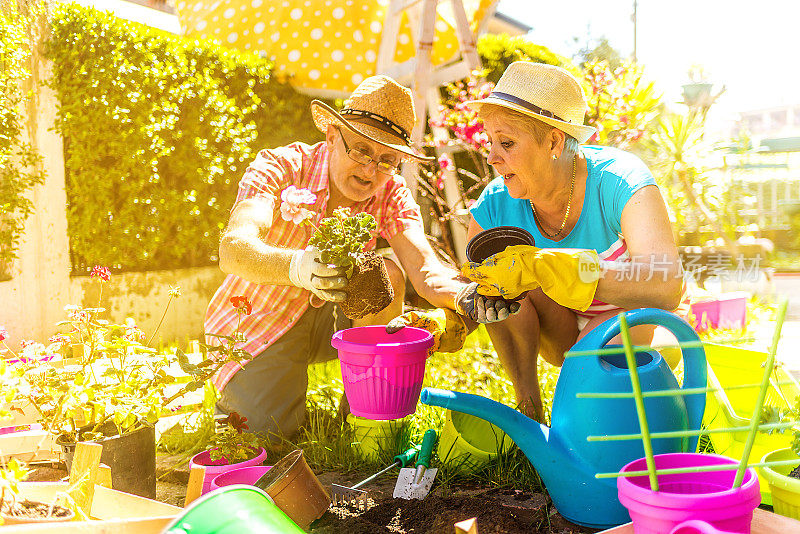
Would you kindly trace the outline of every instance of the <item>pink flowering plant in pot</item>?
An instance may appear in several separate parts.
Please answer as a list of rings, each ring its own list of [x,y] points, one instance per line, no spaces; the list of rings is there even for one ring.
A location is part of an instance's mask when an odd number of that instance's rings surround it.
[[[58,436],[58,442],[64,444],[101,439],[111,436],[122,436],[144,428],[152,428],[165,410],[184,395],[201,387],[229,357],[240,358],[240,354],[221,349],[223,356],[193,365],[179,348],[174,353],[162,353],[149,346],[174,299],[180,297],[180,289],[176,287],[169,289],[169,299],[160,323],[149,339],[131,318],[120,324],[115,324],[103,318],[105,309],[99,305],[103,288],[111,279],[110,271],[103,267],[95,267],[90,276],[98,281],[99,289],[98,307],[66,306],[67,319],[57,324],[63,332],[52,337],[49,345],[23,341],[19,355],[4,344],[8,359],[18,361],[5,367],[1,380],[8,411],[20,413],[33,407],[43,429]],[[190,379],[178,385],[176,376],[169,369],[175,363],[186,370]],[[1,337],[8,337],[3,328]],[[64,359],[63,354],[76,356]]]
[[[315,230],[307,244],[320,251],[320,260],[324,263],[343,268],[348,279],[348,283],[344,290],[348,297],[339,304],[347,318],[355,319],[379,312],[388,306],[394,298],[394,294],[383,259],[373,251],[366,251],[365,247],[371,239],[377,225],[373,215],[366,213],[351,214],[350,209],[345,207],[335,209],[332,216],[323,218],[315,225],[314,220],[314,212],[305,207],[316,203],[316,195],[308,190],[290,186],[282,191],[280,211],[282,219],[299,224],[308,224]]]

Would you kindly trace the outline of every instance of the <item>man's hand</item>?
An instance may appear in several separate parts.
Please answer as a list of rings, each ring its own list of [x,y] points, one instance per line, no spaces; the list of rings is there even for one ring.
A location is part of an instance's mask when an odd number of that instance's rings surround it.
[[[480,323],[491,323],[501,321],[516,313],[520,310],[520,303],[498,297],[490,297],[478,294],[478,283],[471,283],[460,290],[455,299],[455,305],[456,309],[459,313],[468,317],[474,321]]]
[[[289,278],[293,285],[309,290],[317,297],[325,301],[340,302],[345,300],[346,294],[342,289],[347,286],[348,281],[345,275],[345,269],[322,263],[320,259],[320,252],[314,247],[308,247],[303,250],[297,250],[292,256],[289,273]]]
[[[433,334],[434,344],[429,350],[429,354],[436,352],[456,352],[462,348],[467,335],[467,328],[462,318],[452,310],[446,309],[435,309],[424,311],[410,311],[391,320],[386,326],[386,333],[394,334],[406,326],[411,326],[425,329]]]

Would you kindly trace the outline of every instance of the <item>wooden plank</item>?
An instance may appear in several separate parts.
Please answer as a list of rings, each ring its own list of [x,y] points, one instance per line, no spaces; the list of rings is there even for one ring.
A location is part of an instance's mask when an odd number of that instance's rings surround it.
[[[39,525],[32,525],[2,526],[3,534],[23,533],[28,534],[161,534],[168,525],[172,522],[174,518],[136,518],[134,519],[122,519],[106,521],[77,521],[65,523],[47,523]]]
[[[182,508],[98,485],[95,485],[91,513],[92,517],[100,520],[125,519],[140,517],[173,517],[181,512]],[[53,502],[59,493],[63,494],[70,486],[65,482],[22,482],[20,486],[20,494],[26,498],[43,502]]]
[[[96,479],[103,447],[99,443],[78,442],[76,448],[70,472],[68,492],[74,502],[75,506],[81,509],[88,516],[91,511]]]
[[[203,483],[205,475],[205,467],[201,465],[193,465],[190,471],[188,480],[184,506],[186,507],[201,495]]]
[[[98,470],[96,484],[108,488],[112,488],[111,467],[105,464],[100,464]]]
[[[751,523],[751,534],[787,534],[791,532],[800,532],[800,521],[776,514],[757,508],[756,508],[753,515],[753,519]],[[599,534],[634,534],[634,530],[631,523],[626,524],[598,533]]]
[[[30,463],[35,461],[58,460],[61,458],[60,447],[55,444],[55,439],[53,435],[43,430],[27,430],[29,431],[16,432],[0,435],[0,454],[7,457],[13,457],[25,462]]]

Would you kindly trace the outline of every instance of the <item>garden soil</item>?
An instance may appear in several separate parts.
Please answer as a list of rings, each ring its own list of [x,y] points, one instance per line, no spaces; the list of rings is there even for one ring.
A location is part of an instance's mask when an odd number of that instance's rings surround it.
[[[358,319],[367,315],[376,313],[387,307],[393,300],[394,294],[385,265],[381,257],[373,252],[366,252],[356,266],[345,290],[347,297],[345,301],[339,304],[346,316],[351,319]]]
[[[331,507],[328,512],[313,524],[311,534],[378,534],[382,533],[403,534],[452,534],[456,522],[476,517],[480,534],[502,533],[507,534],[540,533],[544,534],[593,533],[598,530],[575,525],[562,518],[552,506],[548,497],[544,494],[505,489],[492,489],[463,487],[437,488],[423,500],[406,500],[392,498],[392,491],[397,477],[389,475],[386,479],[372,486],[368,492],[367,506],[360,508],[355,504]],[[324,485],[331,479],[330,473],[318,475]]]
[[[398,475],[395,471],[368,485],[368,505],[362,509],[353,504],[331,508],[311,526],[310,534],[453,534],[454,523],[476,517],[480,534],[502,533],[507,534],[589,534],[598,530],[579,526],[568,522],[559,515],[545,494],[507,489],[490,489],[471,486],[436,486],[423,501],[395,499],[391,496]],[[189,473],[184,464],[176,461],[177,457],[166,457],[159,455],[158,464],[157,500],[182,507]],[[347,485],[354,483],[370,473],[341,473],[332,471],[318,474],[319,481],[328,489],[333,482]],[[53,464],[32,469],[30,480],[59,480],[67,475],[63,465]]]

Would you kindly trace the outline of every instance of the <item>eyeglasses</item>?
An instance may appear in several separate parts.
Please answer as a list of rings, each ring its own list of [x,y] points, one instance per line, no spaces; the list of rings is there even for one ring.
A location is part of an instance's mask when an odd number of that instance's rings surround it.
[[[354,161],[362,165],[366,166],[375,161],[378,172],[389,175],[399,174],[400,170],[397,165],[382,161],[378,161],[368,154],[356,148],[350,148],[345,140],[344,136],[340,129],[339,132],[347,155]]]

